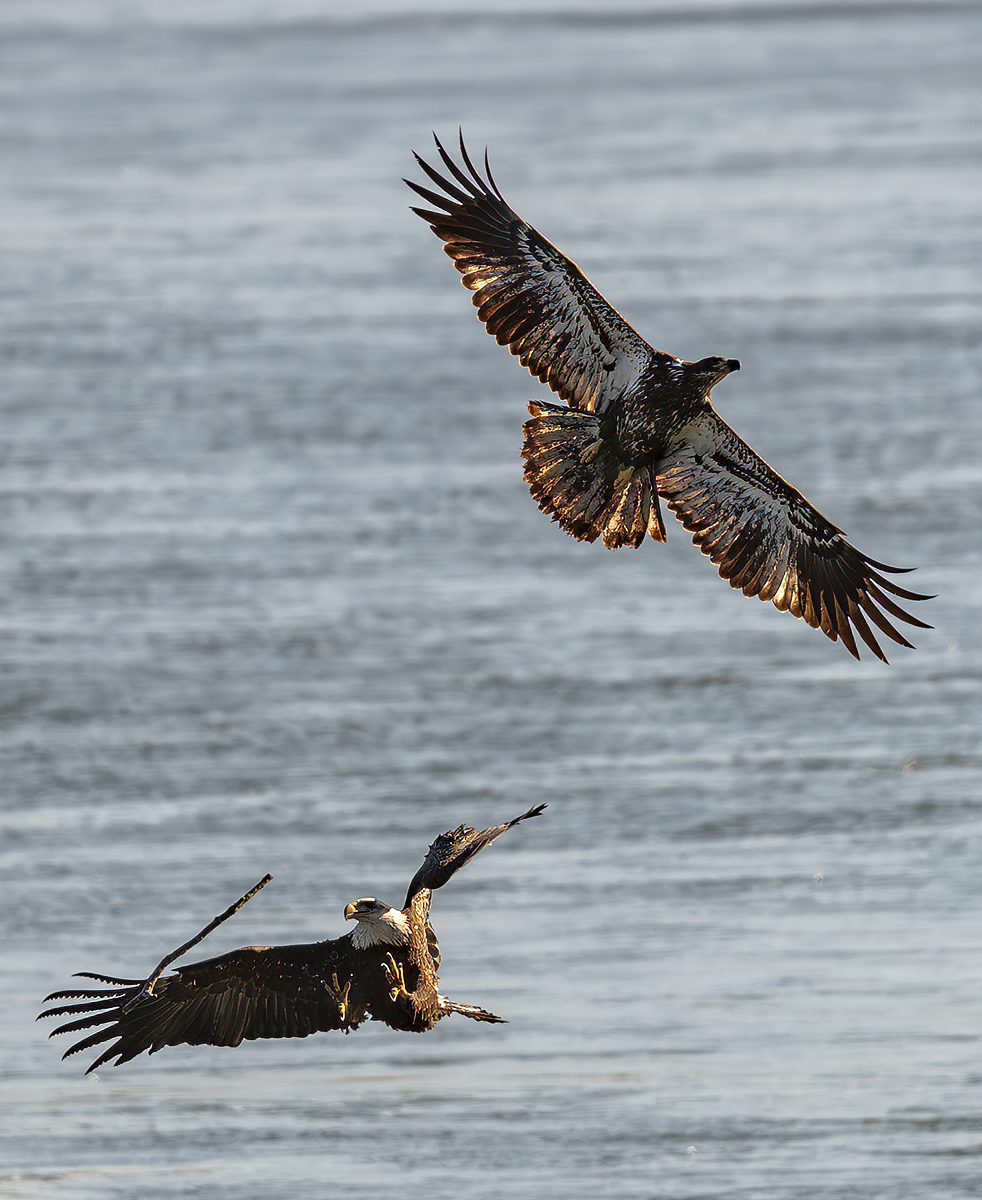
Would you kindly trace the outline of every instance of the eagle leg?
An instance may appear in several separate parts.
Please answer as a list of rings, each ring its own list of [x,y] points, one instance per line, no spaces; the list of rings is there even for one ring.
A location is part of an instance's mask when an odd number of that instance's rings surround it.
[[[404,976],[403,965],[397,962],[390,952],[387,956],[387,962],[382,963],[382,969],[390,986],[390,999],[394,1002],[401,998],[411,999],[411,995],[406,986]]]
[[[505,1019],[476,1006],[458,1003],[451,1001],[445,996],[440,995],[438,999],[441,1016],[453,1013],[457,1013],[478,1021],[497,1023],[508,1023]]]

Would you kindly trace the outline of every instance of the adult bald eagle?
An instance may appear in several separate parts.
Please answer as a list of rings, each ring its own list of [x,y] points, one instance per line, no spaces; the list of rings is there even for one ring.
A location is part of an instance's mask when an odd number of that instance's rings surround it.
[[[461,169],[435,138],[449,180],[415,154],[418,164],[444,195],[406,179],[407,184],[437,210],[413,208],[444,242],[488,331],[569,406],[531,401],[524,442],[525,476],[534,499],[573,537],[591,542],[601,537],[607,547],[639,546],[646,535],[660,543],[666,536],[659,503],[660,495],[732,586],[801,618],[859,657],[852,627],[880,660],[887,661],[866,618],[896,643],[913,648],[886,615],[921,628],[931,627],[902,610],[886,593],[914,602],[931,597],[902,589],[881,574],[905,571],[873,560],[847,542],[840,531],[760,458],[714,411],[709,395],[714,385],[741,364],[719,356],[688,363],[651,347],[598,292],[575,264],[509,208],[493,179],[485,153],[485,179],[474,167],[460,138]]]
[[[84,971],[77,975],[113,985],[110,989],[53,992],[43,1001],[85,1000],[41,1012],[39,1018],[87,1014],[58,1027],[50,1036],[101,1027],[67,1049],[63,1059],[114,1038],[115,1042],[88,1067],[86,1075],[114,1057],[116,1066],[144,1052],[178,1044],[238,1046],[243,1039],[303,1037],[323,1030],[353,1030],[369,1016],[399,1030],[421,1033],[452,1012],[480,1021],[500,1023],[503,1019],[478,1007],[454,1002],[438,992],[439,944],[428,918],[432,891],[442,886],[476,854],[510,828],[541,813],[546,804],[539,804],[507,823],[479,831],[463,825],[436,838],[412,880],[401,912],[371,896],[348,903],[343,916],[358,923],[352,931],[336,940],[278,947],[245,947],[208,960],[177,968],[176,973],[160,977],[160,968],[145,980],[121,979]]]

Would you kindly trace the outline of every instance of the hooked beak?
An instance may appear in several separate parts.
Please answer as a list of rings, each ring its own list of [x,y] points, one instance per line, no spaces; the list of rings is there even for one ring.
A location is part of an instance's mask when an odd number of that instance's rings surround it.
[[[719,359],[711,371],[711,381],[709,384],[709,389],[713,387],[730,373],[740,370],[740,360],[732,359],[720,361]]]
[[[356,919],[359,911],[358,906],[356,902],[351,902],[346,905],[344,912],[344,918],[347,920],[352,919]]]

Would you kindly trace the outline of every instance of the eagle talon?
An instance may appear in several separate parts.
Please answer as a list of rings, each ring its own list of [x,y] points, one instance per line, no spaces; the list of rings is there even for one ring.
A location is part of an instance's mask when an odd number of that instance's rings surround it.
[[[333,986],[325,984],[325,989],[338,1006],[339,1015],[342,1022],[346,1022],[351,983],[350,979],[346,980],[343,990],[341,987],[336,973],[332,976]]]
[[[391,988],[389,995],[390,999],[394,1002],[403,997],[408,999],[410,995],[405,983],[403,965],[396,962],[393,955],[389,953],[386,962],[382,964],[382,969]]]
[[[581,464],[589,463],[599,456],[604,449],[604,441],[600,438],[598,438],[583,448],[579,456]]]

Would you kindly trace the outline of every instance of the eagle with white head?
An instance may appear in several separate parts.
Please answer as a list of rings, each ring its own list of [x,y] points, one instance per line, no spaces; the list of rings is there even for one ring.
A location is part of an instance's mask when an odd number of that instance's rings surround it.
[[[63,1058],[113,1040],[87,1069],[87,1074],[113,1058],[117,1066],[143,1053],[181,1044],[237,1046],[244,1040],[264,1038],[301,1038],[320,1031],[355,1029],[369,1016],[403,1032],[427,1032],[443,1017],[455,1012],[479,1021],[501,1023],[503,1019],[479,1007],[455,1002],[438,992],[440,949],[429,918],[432,891],[442,886],[467,862],[506,831],[544,811],[544,803],[505,823],[479,831],[463,824],[435,839],[409,886],[402,911],[371,896],[348,903],[343,916],[357,925],[341,938],[316,943],[273,947],[250,946],[161,975],[161,968],[141,981],[79,971],[78,975],[112,985],[109,989],[58,991],[44,1000],[74,1002],[41,1012],[40,1018],[70,1015],[75,1018],[55,1029],[51,1036],[99,1027],[67,1050]],[[181,949],[186,950],[242,904],[246,897]]]

